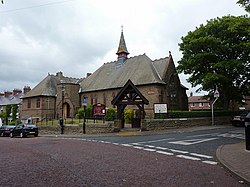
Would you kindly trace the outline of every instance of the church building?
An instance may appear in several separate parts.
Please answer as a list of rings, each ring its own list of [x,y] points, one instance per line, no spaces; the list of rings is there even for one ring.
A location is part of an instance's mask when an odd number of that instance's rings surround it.
[[[145,106],[146,117],[153,117],[153,107],[155,103],[167,103],[168,109],[177,110],[188,110],[188,99],[186,93],[187,88],[184,87],[181,83],[175,68],[174,62],[170,51],[168,57],[155,60],[151,60],[146,54],[144,54],[128,58],[129,53],[126,46],[123,32],[122,30],[117,53],[117,60],[113,62],[105,63],[92,74],[82,80],[80,84],[80,95],[81,103],[84,97],[89,104],[94,104],[101,103],[105,105],[109,108],[112,107],[111,102],[113,99],[128,80],[131,80],[138,89],[149,102],[149,105]]]
[[[106,105],[106,108],[113,108],[111,102],[129,79],[150,103],[145,106],[146,118],[152,118],[154,113],[153,108],[155,103],[166,103],[169,110],[188,110],[188,98],[186,94],[187,88],[182,85],[175,67],[171,53],[170,51],[168,56],[160,59],[152,60],[145,54],[132,57],[128,57],[129,53],[126,46],[123,32],[122,30],[117,53],[117,61],[105,63],[92,74],[88,74],[86,78],[81,79],[63,76],[63,72],[59,72],[55,75],[48,74],[42,81],[27,94],[23,98],[21,118],[31,117],[37,121],[40,121],[48,118],[53,119],[57,119],[63,116],[63,118],[71,118],[75,116],[78,108],[82,107],[83,99],[89,104],[95,104],[100,103]]]

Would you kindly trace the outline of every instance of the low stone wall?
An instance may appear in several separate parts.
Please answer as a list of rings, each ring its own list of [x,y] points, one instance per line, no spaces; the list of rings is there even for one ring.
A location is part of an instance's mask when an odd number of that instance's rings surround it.
[[[208,118],[204,117],[205,118],[187,118],[169,119],[148,119],[145,121],[147,130],[162,130],[174,128],[182,128],[196,126],[203,126],[212,125],[212,123],[211,118],[207,117]],[[225,125],[230,123],[231,118],[229,117],[216,117],[214,123],[215,121],[215,125]]]
[[[152,131],[156,131],[165,130],[173,128],[182,128],[196,126],[208,126],[212,124],[211,119],[212,118],[206,117],[208,118],[203,117],[205,118],[190,118],[168,119],[147,119],[146,118],[144,128],[145,126],[146,130]],[[115,130],[114,123],[115,122],[107,122],[104,124],[86,124],[86,134],[92,134],[109,133],[118,132],[116,128]],[[42,134],[59,134],[61,133],[60,126],[58,125],[56,126],[39,126],[39,133]],[[81,134],[83,133],[83,129],[82,124],[78,125],[67,125],[67,123],[64,130],[64,134]],[[216,117],[215,120],[215,125],[225,125],[230,124],[231,117]]]
[[[95,134],[106,133],[110,133],[114,132],[114,127],[113,122],[108,122],[110,123],[100,124],[86,124],[86,134]],[[42,134],[59,134],[61,133],[61,129],[59,125],[55,125],[57,126],[39,126],[39,133]],[[67,125],[66,123],[64,130],[64,134],[82,134],[83,132],[83,128],[82,124],[80,125]]]

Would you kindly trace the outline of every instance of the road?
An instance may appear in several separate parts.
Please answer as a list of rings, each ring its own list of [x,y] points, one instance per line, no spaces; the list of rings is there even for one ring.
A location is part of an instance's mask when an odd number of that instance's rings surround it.
[[[242,135],[243,129],[235,128],[227,128],[223,129],[176,133],[168,133],[143,136],[128,136],[130,137],[112,136],[74,137],[59,137],[15,138],[1,137],[0,140],[0,171],[1,177],[0,182],[0,186],[243,186],[238,179],[218,164],[215,157],[215,151],[218,146],[225,143],[234,143],[242,141]]]

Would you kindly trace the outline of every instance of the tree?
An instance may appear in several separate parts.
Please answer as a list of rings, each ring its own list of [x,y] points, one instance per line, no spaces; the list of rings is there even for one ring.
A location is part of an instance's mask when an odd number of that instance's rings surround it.
[[[214,91],[215,86],[217,85],[223,102],[223,108],[227,110],[230,100],[242,101],[242,94],[249,94],[250,67],[249,63],[250,55],[250,18],[247,16],[234,17],[236,16],[226,16],[221,18],[212,19],[205,25],[202,24],[193,31],[188,32],[186,36],[181,38],[182,43],[178,44],[183,55],[182,59],[178,62],[179,64],[177,68],[178,72],[182,72],[185,74],[191,74],[187,81],[191,83],[194,86],[201,85],[200,89],[210,92]]]
[[[238,4],[239,4],[243,7],[244,7],[246,11],[250,13],[250,0],[238,0],[237,3]]]

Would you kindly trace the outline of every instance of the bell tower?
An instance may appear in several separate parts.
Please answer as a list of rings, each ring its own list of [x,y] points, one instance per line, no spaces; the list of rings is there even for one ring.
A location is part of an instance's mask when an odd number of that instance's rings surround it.
[[[129,53],[127,49],[123,33],[123,27],[122,25],[121,35],[119,44],[118,49],[116,54],[118,55],[118,62],[120,63],[124,63],[128,57],[126,57],[130,54]]]

